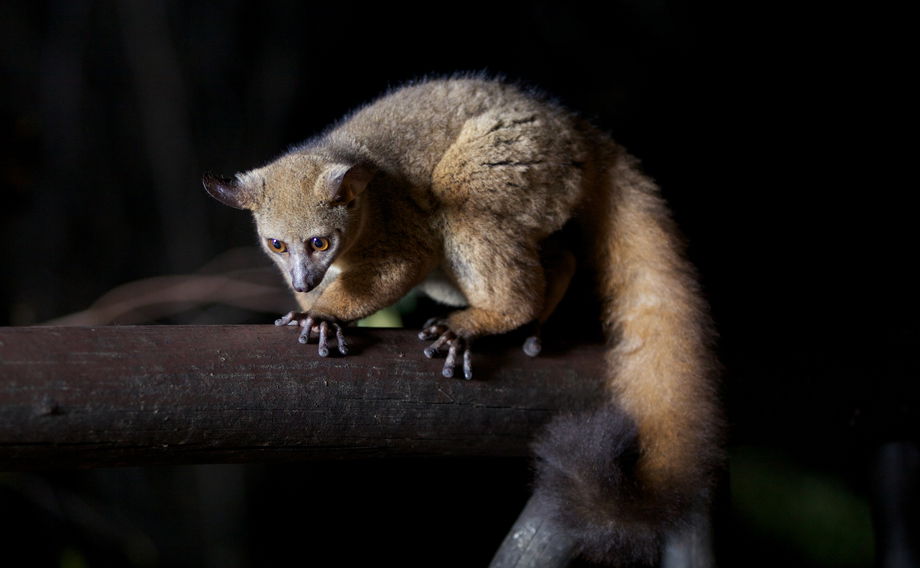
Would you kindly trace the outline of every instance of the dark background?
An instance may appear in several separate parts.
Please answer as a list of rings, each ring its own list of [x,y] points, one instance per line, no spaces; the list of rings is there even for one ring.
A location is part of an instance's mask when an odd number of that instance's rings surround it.
[[[906,31],[899,14],[817,5],[622,0],[592,7],[560,2],[429,4],[407,8],[388,3],[230,2],[115,2],[98,0],[0,3],[0,180],[2,187],[0,325],[32,325],[84,309],[117,285],[161,275],[191,274],[229,248],[254,245],[249,216],[211,201],[199,185],[202,171],[230,173],[260,165],[388,88],[421,76],[476,70],[537,86],[610,131],[660,184],[686,237],[719,329],[732,450],[732,499],[723,543],[728,565],[860,566],[872,562],[869,488],[878,448],[890,441],[917,440],[917,404],[906,385],[917,377],[917,321],[912,310],[911,244],[907,187],[891,174],[908,154],[883,130],[910,133],[898,107],[906,99]],[[33,565],[256,565],[272,559],[392,560],[409,565],[483,565],[527,496],[528,465],[520,462],[418,460],[413,462],[137,469],[0,476],[0,506],[9,525],[0,534],[0,558],[29,558]],[[160,323],[267,323],[273,315],[220,305],[197,305],[149,318]]]

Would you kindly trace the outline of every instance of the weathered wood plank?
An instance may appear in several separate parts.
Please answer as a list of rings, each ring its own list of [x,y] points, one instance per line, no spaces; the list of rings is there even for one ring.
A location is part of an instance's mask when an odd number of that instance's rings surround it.
[[[294,330],[269,326],[130,326],[88,328],[60,327],[0,328],[0,469],[18,469],[221,462],[271,461],[392,455],[526,455],[531,437],[555,412],[596,400],[603,357],[599,346],[582,346],[530,360],[517,346],[477,343],[474,381],[440,377],[441,361],[425,359],[414,331],[350,329],[350,356],[318,358],[315,345],[298,345]]]

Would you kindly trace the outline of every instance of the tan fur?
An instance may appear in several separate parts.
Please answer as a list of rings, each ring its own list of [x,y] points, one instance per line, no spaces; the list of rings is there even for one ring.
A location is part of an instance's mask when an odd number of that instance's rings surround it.
[[[682,256],[669,215],[652,182],[640,174],[633,158],[621,153],[610,173],[613,186],[609,204],[611,215],[599,217],[601,232],[610,236],[597,251],[600,265],[619,268],[604,271],[607,306],[606,321],[611,323],[617,343],[610,352],[611,386],[616,400],[637,422],[643,451],[640,462],[641,476],[652,485],[662,485],[682,490],[685,483],[699,484],[705,480],[687,474],[696,469],[695,464],[711,456],[718,446],[712,358],[709,349],[709,329],[705,307],[699,296],[692,269]]]
[[[560,292],[556,284],[547,291],[540,245],[570,221],[576,221],[588,235],[593,250],[581,255],[593,259],[605,305],[604,321],[611,333],[609,386],[612,398],[638,425],[641,452],[639,470],[641,484],[650,490],[683,491],[686,485],[706,484],[718,431],[706,315],[691,269],[684,260],[667,212],[654,184],[639,172],[636,161],[604,135],[571,113],[507,84],[477,79],[430,80],[397,90],[353,114],[330,132],[297,148],[267,166],[237,176],[242,206],[253,210],[261,239],[274,238],[300,246],[313,236],[342,232],[333,266],[317,289],[297,298],[314,317],[346,322],[368,316],[418,286],[455,305],[464,301],[470,306],[449,316],[448,327],[465,339],[509,331],[538,318],[545,319],[544,301],[557,302]],[[378,173],[349,206],[332,204],[325,197],[332,170],[359,164],[371,165]],[[265,249],[286,275],[292,272],[291,260]]]

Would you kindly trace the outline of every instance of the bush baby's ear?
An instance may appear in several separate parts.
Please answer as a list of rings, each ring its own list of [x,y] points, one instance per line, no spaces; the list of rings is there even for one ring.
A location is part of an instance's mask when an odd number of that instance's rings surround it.
[[[255,192],[237,177],[225,177],[207,173],[202,178],[203,185],[208,194],[218,201],[228,206],[239,209],[247,209],[252,210],[255,205]]]
[[[365,164],[334,166],[328,174],[325,187],[326,197],[331,204],[338,205],[348,204],[363,191],[374,176],[376,171],[373,167]]]

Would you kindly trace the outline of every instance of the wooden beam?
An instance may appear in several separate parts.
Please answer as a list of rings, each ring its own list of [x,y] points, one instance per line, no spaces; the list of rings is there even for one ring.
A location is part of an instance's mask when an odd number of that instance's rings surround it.
[[[598,398],[603,366],[603,352],[599,345],[579,346],[531,359],[508,342],[482,341],[474,347],[475,378],[470,381],[440,377],[441,360],[426,360],[414,331],[349,329],[351,353],[346,357],[319,358],[316,346],[297,344],[295,329],[270,326],[115,326],[90,328],[56,327],[0,328],[0,470],[190,463],[277,461],[399,455],[526,456],[532,435],[557,411],[581,408]]]

